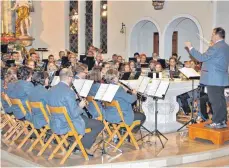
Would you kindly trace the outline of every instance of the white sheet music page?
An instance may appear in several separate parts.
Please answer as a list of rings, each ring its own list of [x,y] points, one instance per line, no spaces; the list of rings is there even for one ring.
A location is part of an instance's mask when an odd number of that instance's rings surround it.
[[[200,74],[196,72],[193,68],[187,68],[185,67],[178,70],[188,78],[195,77],[200,77]]]
[[[94,99],[98,100],[102,100],[103,97],[105,93],[108,88],[109,84],[101,84],[94,98]]]
[[[145,92],[146,94],[146,95],[150,96],[154,96],[159,86],[161,81],[159,80],[152,80],[152,82],[148,84],[148,85]]]
[[[52,87],[56,85],[60,82],[60,77],[58,76],[54,76],[54,77],[51,84]]]
[[[138,87],[139,89],[141,82],[142,84],[142,80],[144,79],[144,76],[139,76],[139,77],[136,83],[136,88],[134,89],[138,90]]]
[[[148,85],[151,78],[147,77],[144,77],[138,89],[138,92],[143,93],[144,93],[147,87],[147,85]]]
[[[84,83],[84,84],[80,92],[79,91],[80,96],[85,97],[87,97],[90,90],[94,81],[92,80],[86,80]]]
[[[80,92],[83,87],[84,84],[86,80],[84,79],[74,79],[73,84],[79,94],[80,94]],[[80,95],[80,96],[81,96],[82,95]]]
[[[157,90],[155,94],[155,97],[162,98],[163,98],[163,97],[166,93],[167,90],[169,86],[169,81],[161,81],[159,87],[158,86]]]
[[[119,85],[110,84],[108,87],[108,88],[105,93],[102,99],[104,101],[111,102],[113,99],[115,95],[119,88]]]

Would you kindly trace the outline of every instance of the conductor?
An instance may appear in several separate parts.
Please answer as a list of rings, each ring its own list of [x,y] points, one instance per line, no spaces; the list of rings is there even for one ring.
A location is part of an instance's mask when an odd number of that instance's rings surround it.
[[[200,83],[206,86],[210,102],[212,106],[213,114],[212,119],[212,123],[204,126],[211,128],[218,129],[227,127],[227,113],[226,102],[225,98],[224,93],[225,86],[229,85],[228,69],[229,63],[229,47],[225,40],[225,31],[222,27],[218,27],[213,30],[211,40],[214,45],[210,46],[206,52],[202,54],[194,48],[192,46],[191,42],[185,42],[185,46],[188,48],[190,53],[194,58],[203,63],[202,65]]]

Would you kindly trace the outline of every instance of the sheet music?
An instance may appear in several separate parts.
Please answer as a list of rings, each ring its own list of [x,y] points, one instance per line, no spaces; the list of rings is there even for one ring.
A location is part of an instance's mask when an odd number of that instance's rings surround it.
[[[128,83],[129,85],[129,81],[127,80],[119,80],[120,82],[128,86],[129,86]]]
[[[148,84],[147,88],[146,89],[146,95],[153,96],[154,96],[157,90],[158,86],[159,86],[161,81],[159,80],[152,80],[152,82]]]
[[[79,95],[83,97],[87,97],[90,90],[94,81],[92,80],[85,80],[84,84],[82,88],[79,93]]]
[[[60,77],[58,76],[54,76],[54,77],[51,84],[52,87],[56,85],[60,82]]]
[[[119,88],[119,85],[116,85],[110,84],[107,89],[102,99],[104,101],[111,102],[113,99],[115,95]]]
[[[184,74],[187,78],[196,77],[200,77],[200,74],[196,72],[193,68],[188,68],[184,67],[184,68],[179,69],[180,72]]]
[[[143,76],[139,76],[139,77],[136,84],[135,83],[136,87],[136,90],[138,90],[138,87],[139,89],[141,82],[142,84],[142,80],[145,78]]]
[[[109,84],[101,84],[94,98],[94,99],[98,100],[102,100],[103,96],[108,88]]]
[[[84,79],[74,79],[73,84],[79,94],[80,94],[80,92],[83,87],[84,84],[86,80]],[[81,96],[82,95],[80,95],[80,96]]]
[[[169,86],[169,81],[161,81],[159,87],[158,87],[156,92],[154,96],[159,98],[163,98],[163,97],[166,93],[167,90]]]
[[[138,89],[138,92],[143,93],[144,93],[147,87],[147,85],[148,85],[151,78],[147,77],[144,77]]]

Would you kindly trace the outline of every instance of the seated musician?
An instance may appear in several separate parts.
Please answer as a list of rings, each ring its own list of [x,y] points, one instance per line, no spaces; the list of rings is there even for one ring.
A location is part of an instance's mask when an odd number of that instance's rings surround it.
[[[88,74],[88,66],[85,64],[77,64],[77,65],[73,70],[75,74],[74,78],[77,79],[86,79],[86,78]]]
[[[34,87],[30,93],[29,97],[28,95],[28,100],[31,102],[41,102],[43,105],[48,116],[48,113],[46,109],[46,105],[47,103],[46,98],[48,94],[48,90],[44,87],[47,86],[48,86],[48,76],[47,72],[37,71],[33,73],[32,80]],[[43,126],[47,125],[46,121],[43,114],[40,110],[40,109],[35,108],[31,110],[33,111],[32,112],[31,121],[34,125],[35,128],[38,129],[42,128]]]
[[[122,66],[121,71],[124,72],[122,73],[131,72],[131,69],[129,63],[124,63]]]
[[[167,78],[167,75],[163,69],[161,64],[158,62],[155,64],[155,71],[156,73],[160,73],[161,71],[162,75],[161,78]]]
[[[132,59],[130,62],[129,60],[129,65],[132,72],[134,72],[136,69],[136,65],[134,61]]]
[[[140,57],[140,64],[147,64],[147,61],[146,63],[147,59],[147,58],[145,54],[141,54]]]
[[[142,121],[141,122],[141,126],[143,124],[146,118],[144,114],[139,112],[134,112],[132,108],[132,104],[137,100],[137,95],[136,97],[137,92],[134,90],[133,89],[132,94],[127,93],[127,89],[120,87],[116,93],[114,97],[114,100],[118,101],[120,106],[123,113],[124,118],[125,122],[129,125],[131,125],[133,121],[138,120]],[[108,122],[115,123],[119,123],[121,120],[116,108],[112,107],[106,107],[104,112],[105,118]],[[118,84],[118,80],[119,73],[117,70],[111,69],[107,71],[105,78],[107,83],[110,84]],[[140,126],[138,126],[132,131],[137,132],[140,128]]]
[[[14,91],[9,93],[8,95],[10,98],[19,99],[20,99],[26,111],[26,117],[17,105],[12,105],[13,112],[15,117],[20,120],[24,120],[25,119],[30,121],[31,120],[31,116],[26,105],[26,101],[28,100],[28,97],[33,89],[34,89],[34,85],[31,83],[31,79],[33,74],[33,70],[32,69],[25,66],[18,68],[17,75],[18,81],[14,84],[14,88],[13,86]]]
[[[5,94],[9,95],[10,93],[15,91],[14,88],[14,86],[17,81],[17,69],[14,67],[12,67],[7,70],[6,74],[5,75],[2,71],[1,73],[4,75],[4,79],[2,79],[1,84],[1,91],[4,95]],[[7,102],[2,99],[1,98],[2,105],[3,107],[5,112],[9,114],[13,114],[13,110],[12,109]]]
[[[86,149],[90,149],[99,133],[103,130],[104,126],[100,121],[92,119],[87,118],[87,117],[82,115],[83,111],[82,107],[85,107],[85,101],[83,100],[78,104],[76,101],[76,95],[72,89],[70,87],[74,78],[73,74],[71,70],[72,69],[65,68],[60,71],[59,77],[60,75],[60,82],[54,87],[50,90],[49,91],[47,98],[47,104],[51,106],[57,107],[61,107],[62,106],[66,107],[68,113],[72,121],[75,128],[80,135],[84,135],[82,139],[81,140],[83,144]],[[50,126],[53,132],[59,135],[61,135],[66,134],[69,130],[70,132],[70,128],[64,116],[63,115],[55,114],[51,114],[50,121]],[[85,133],[85,128],[91,128],[91,132],[86,134]]]
[[[94,68],[89,74],[88,78],[89,80],[93,80],[94,82],[89,92],[88,96],[91,96],[95,97],[96,94],[100,86],[100,83],[102,79],[101,76],[101,72],[98,68]],[[88,109],[90,113],[93,117],[93,118],[97,118],[99,115],[93,103],[91,102],[89,102],[88,107]],[[103,112],[103,108],[101,102],[97,101],[97,103],[101,111],[102,112]]]
[[[26,66],[32,69],[33,70],[34,70],[36,66],[34,65],[36,65],[34,61],[30,59],[29,59],[25,62],[25,66]]]
[[[149,62],[149,67],[151,71],[151,72],[155,71],[155,66],[157,62],[158,61],[152,60]]]
[[[172,56],[169,60],[169,64],[168,69],[169,69],[170,77],[172,78],[176,76],[179,76],[179,72],[177,66],[177,60],[173,57]]]
[[[108,69],[109,71],[110,68],[110,64],[107,62],[103,62],[101,71],[101,75],[102,79],[103,79]]]

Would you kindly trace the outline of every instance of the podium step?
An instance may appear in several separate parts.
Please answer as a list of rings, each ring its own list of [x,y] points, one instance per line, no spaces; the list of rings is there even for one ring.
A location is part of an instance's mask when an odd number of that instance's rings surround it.
[[[210,122],[205,122],[203,123],[193,124],[189,126],[189,138],[193,140],[196,138],[199,138],[212,141],[214,144],[221,145],[225,143],[223,142],[229,141],[229,122],[227,122],[228,128],[218,129],[213,129],[205,127],[204,125],[209,123]]]

